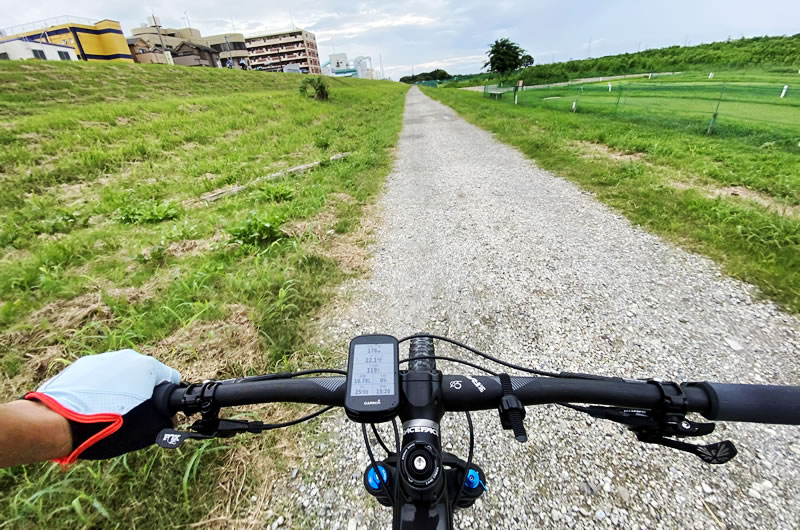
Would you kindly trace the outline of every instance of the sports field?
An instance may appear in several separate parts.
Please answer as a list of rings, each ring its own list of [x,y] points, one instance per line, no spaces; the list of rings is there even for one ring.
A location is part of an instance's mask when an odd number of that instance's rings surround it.
[[[721,135],[752,136],[754,140],[775,141],[800,149],[795,139],[800,140],[800,82],[793,87],[791,83],[800,81],[800,75],[756,73],[716,72],[712,80],[706,74],[686,73],[671,75],[657,75],[652,79],[638,78],[546,88],[529,88],[518,93],[518,104],[544,107],[558,110],[613,114],[629,120],[658,120],[665,126],[682,126],[695,131],[707,131],[713,115],[718,114],[712,132]]]

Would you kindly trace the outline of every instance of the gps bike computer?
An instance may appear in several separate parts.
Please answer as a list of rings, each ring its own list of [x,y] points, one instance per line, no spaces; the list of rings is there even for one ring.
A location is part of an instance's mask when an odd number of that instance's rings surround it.
[[[400,403],[399,362],[399,348],[397,339],[389,335],[364,335],[354,338],[350,343],[347,373],[347,388],[344,405],[347,416],[353,421],[361,423],[375,423],[385,421],[395,416]]]

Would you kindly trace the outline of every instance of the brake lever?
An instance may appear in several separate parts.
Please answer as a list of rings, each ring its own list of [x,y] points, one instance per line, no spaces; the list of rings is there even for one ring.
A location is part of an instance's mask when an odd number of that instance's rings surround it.
[[[636,434],[638,440],[642,442],[660,445],[692,454],[699,457],[705,462],[711,464],[723,464],[734,458],[738,453],[734,444],[728,440],[706,445],[691,444],[666,437],[671,436],[680,438],[687,437],[698,437],[710,434],[715,430],[715,424],[696,422],[686,419],[684,415],[679,413],[665,414],[658,414],[648,410],[628,409],[612,407],[593,406],[583,407],[568,405],[572,408],[596,418],[608,420],[625,425]]]
[[[728,440],[706,445],[691,444],[659,436],[655,436],[642,434],[637,434],[638,440],[642,442],[660,445],[696,455],[705,462],[709,464],[722,464],[726,463],[735,457],[738,453],[738,451],[733,443]]]
[[[176,449],[182,445],[187,439],[210,439],[216,437],[213,435],[209,435],[198,433],[194,433],[183,431],[179,431],[172,429],[162,429],[158,434],[156,438],[156,444],[160,447],[166,449]]]
[[[198,439],[227,438],[242,433],[260,433],[275,427],[259,421],[233,420],[225,419],[218,419],[213,427],[203,420],[197,421],[189,428],[197,432],[178,431],[173,429],[162,429],[157,436],[156,441],[157,445],[166,449],[175,449],[179,447],[188,439]]]

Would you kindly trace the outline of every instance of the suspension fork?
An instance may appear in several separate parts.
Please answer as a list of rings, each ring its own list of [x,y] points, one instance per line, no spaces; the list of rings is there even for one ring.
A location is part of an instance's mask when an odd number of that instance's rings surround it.
[[[440,393],[442,374],[437,370],[433,359],[414,359],[435,355],[431,338],[411,339],[409,370],[401,374],[401,407],[398,414],[402,424],[402,442],[400,452],[380,462],[379,467],[386,467],[384,478],[389,480],[392,499],[383,492],[376,473],[370,466],[364,473],[365,488],[384,506],[393,506],[393,529],[452,530],[454,505],[452,501],[458,494],[469,470],[467,481],[470,485],[459,498],[458,507],[465,508],[471,506],[484,490],[485,474],[474,462],[468,470],[466,462],[452,454],[441,451],[441,437],[440,422],[445,412]]]

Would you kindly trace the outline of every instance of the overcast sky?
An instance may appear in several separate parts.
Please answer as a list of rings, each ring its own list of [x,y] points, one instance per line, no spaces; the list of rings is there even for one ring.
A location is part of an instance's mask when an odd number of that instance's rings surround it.
[[[233,31],[244,33],[289,27],[292,23],[316,33],[322,63],[332,52],[347,52],[349,59],[361,55],[371,56],[376,70],[382,55],[385,74],[395,79],[407,74],[441,68],[451,73],[472,73],[481,70],[489,43],[498,38],[508,37],[526,49],[538,63],[605,55],[676,44],[693,44],[746,36],[795,34],[800,31],[800,0],[670,0],[657,2],[638,0],[573,1],[545,0],[526,1],[484,0],[397,0],[393,2],[331,0],[327,1],[199,0],[94,1],[84,0],[38,0],[11,5],[11,0],[3,0],[1,26],[21,24],[64,14],[95,19],[109,18],[120,21],[126,34],[141,24],[153,9],[166,27],[186,27],[186,19],[205,35]]]

